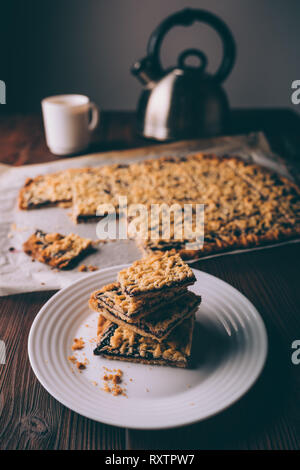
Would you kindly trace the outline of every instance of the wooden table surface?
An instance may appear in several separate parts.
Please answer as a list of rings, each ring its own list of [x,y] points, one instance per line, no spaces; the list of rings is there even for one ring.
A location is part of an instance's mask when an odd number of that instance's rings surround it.
[[[293,341],[300,338],[300,304],[299,273],[300,243],[279,248],[212,259],[199,262],[197,267],[228,282],[245,294],[261,313],[267,327],[269,338],[269,352],[266,366],[259,380],[246,396],[233,406],[219,415],[196,425],[165,431],[131,431],[94,422],[75,413],[64,407],[48,394],[36,379],[30,367],[27,352],[27,338],[32,323],[40,308],[54,292],[31,293],[0,298],[0,339],[5,341],[7,356],[5,365],[0,365],[0,449],[209,449],[300,449],[300,366],[293,365],[291,359]],[[8,114],[1,109],[0,120],[0,162],[17,165],[53,160],[57,158],[49,153],[45,146],[40,116]],[[300,152],[300,127],[298,115],[286,110],[237,110],[233,112],[232,133],[248,132],[254,130],[264,130],[274,149],[290,161],[296,163]],[[151,145],[135,135],[134,114],[122,112],[103,112],[100,129],[95,134],[91,151],[101,151]]]

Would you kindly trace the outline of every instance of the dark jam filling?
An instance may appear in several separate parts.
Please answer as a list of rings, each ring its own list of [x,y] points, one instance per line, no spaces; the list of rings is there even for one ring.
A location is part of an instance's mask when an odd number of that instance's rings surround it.
[[[130,313],[132,314],[127,313],[123,310],[121,308],[117,308],[112,300],[101,293],[96,296],[98,300],[98,308],[102,308],[103,306],[108,309],[110,313],[116,317],[115,311],[119,312],[123,315],[131,319],[140,316],[140,310],[137,310],[136,313]],[[144,312],[149,310],[150,315],[151,309],[155,309],[153,313],[168,304],[168,299],[163,301],[161,300],[161,296],[157,296],[157,299],[149,299],[149,301],[144,304],[141,308]],[[179,290],[177,297],[173,298],[171,302],[176,301],[185,293],[180,291]],[[118,295],[117,289],[113,289]],[[103,305],[100,305],[102,301]]]
[[[148,354],[146,354],[142,357],[139,355],[126,355],[111,353],[106,351],[104,352],[105,356],[109,357],[129,359],[131,358],[143,360],[148,360],[154,363],[160,364],[163,360],[164,365],[171,365],[169,366],[180,365],[185,366],[188,362],[183,360],[179,361],[170,361],[162,358],[153,358],[153,356]]]
[[[94,350],[94,354],[97,355],[101,355],[102,353],[116,357],[127,357],[140,358],[140,356],[137,348],[138,344],[135,346],[133,346],[133,352],[130,354],[120,354],[117,349],[115,349],[111,351],[105,349],[106,347],[110,348],[110,341],[114,334],[116,329],[118,328],[118,325],[112,324],[108,329],[103,336],[100,342],[96,348]],[[143,359],[149,359],[147,360],[153,359],[153,355],[150,353],[146,352],[144,356],[143,355]]]
[[[71,202],[71,199],[58,199],[60,200],[53,201],[47,200],[35,203],[34,202],[30,202],[27,204],[27,208],[30,209],[34,209],[38,207],[49,206],[57,206],[57,204],[62,203],[67,203]]]
[[[98,345],[93,351],[94,355],[98,355],[105,354],[106,356],[110,356],[115,358],[119,357],[120,358],[132,358],[148,360],[159,362],[164,358],[154,358],[152,353],[146,352],[142,358],[138,351],[137,347],[133,347],[133,353],[129,354],[120,354],[117,349],[110,351],[105,349],[106,347],[110,347],[110,341],[115,332],[119,325],[112,324],[102,337],[101,341]],[[173,364],[177,361],[173,361],[163,360],[167,364]],[[184,364],[184,361],[177,362]]]
[[[100,342],[94,350],[94,354],[97,355],[101,354],[101,353],[103,349],[104,348],[110,345],[110,340],[118,326],[119,325],[113,324],[107,329],[107,330],[102,337]]]
[[[79,215],[77,218],[78,222],[79,221],[94,220],[92,219],[98,220],[102,218],[103,216],[92,215],[88,215],[84,216],[83,215]]]
[[[166,331],[162,331],[159,333],[152,330],[154,329],[149,328],[146,324],[142,324],[138,323],[137,326],[145,332],[147,333],[156,334],[157,337],[160,338],[162,337],[165,332]],[[106,310],[115,318],[119,318],[110,307],[107,303],[103,301],[104,306],[98,303],[98,307],[101,308],[105,307]],[[126,322],[126,320],[122,320],[125,322]]]
[[[164,329],[160,329],[159,331],[155,330],[155,324],[153,328],[150,328],[147,324],[142,321],[137,324],[138,327],[146,333],[149,333],[154,335],[158,338],[160,339],[165,334],[166,330]],[[101,305],[101,303],[98,303],[98,308],[104,308],[115,318],[119,318],[105,301],[102,300],[102,301],[104,305]],[[177,319],[174,321],[169,323],[168,326],[168,330],[173,329],[176,325],[181,319]],[[186,318],[191,309],[195,306],[193,305],[192,305],[190,310],[184,316],[184,318]]]

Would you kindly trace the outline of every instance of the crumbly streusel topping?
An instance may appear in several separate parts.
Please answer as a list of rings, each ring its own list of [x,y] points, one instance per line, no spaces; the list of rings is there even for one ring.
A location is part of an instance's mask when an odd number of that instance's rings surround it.
[[[106,285],[98,291],[97,291],[91,295],[98,298],[102,298],[101,297],[109,299],[113,302],[116,307],[121,309],[125,314],[129,315],[136,313],[143,305],[143,300],[139,300],[135,301],[133,299],[120,289],[120,284],[117,282]]]
[[[135,261],[130,267],[123,270],[118,273],[118,280],[120,283],[122,290],[131,296],[143,295],[145,293],[161,290],[165,288],[185,284],[191,284],[195,282],[195,277],[191,269],[181,258],[178,254],[171,254],[167,252],[166,253],[157,255],[151,255],[140,260]]]
[[[167,339],[160,343],[152,338],[141,336],[133,331],[117,325],[105,319],[100,314],[98,325],[99,342],[98,347],[98,352],[104,353],[112,353],[116,355],[132,357],[137,357],[147,359],[164,360],[172,362],[186,362],[190,354],[191,350],[192,334],[194,323],[194,317],[186,320],[177,328],[171,332]]]
[[[72,178],[72,194],[73,202],[72,217],[74,221],[78,221],[78,216],[97,216],[97,210],[103,205],[107,205],[107,211],[110,212],[114,208],[116,201],[109,181],[104,172],[103,167],[97,168],[85,168],[75,173]]]
[[[144,204],[148,207],[152,204],[178,204],[181,209],[186,204],[205,204],[205,239],[202,254],[218,251],[233,247],[245,247],[294,237],[300,234],[300,188],[282,176],[258,166],[233,157],[221,158],[211,155],[196,154],[188,157],[163,157],[126,165],[113,165],[90,169],[71,170],[39,177],[28,181],[20,193],[20,207],[26,209],[38,205],[69,200],[73,196],[73,217],[75,221],[85,220],[95,217],[100,204],[109,204],[112,209],[118,204],[118,196],[127,196],[129,205]],[[135,226],[129,226],[129,234],[137,238],[144,247],[151,252],[174,249],[180,253],[184,252],[186,241],[193,242],[199,239],[194,230],[196,226],[194,213],[187,231],[182,237],[178,231],[180,219],[171,220],[170,234],[166,234],[160,221],[158,238],[153,239],[153,233],[156,228],[150,220],[142,220],[142,231],[135,233]],[[129,222],[137,215],[134,211],[128,214]]]
[[[29,209],[37,206],[62,202],[71,201],[72,197],[70,175],[69,170],[68,170],[46,175],[40,175],[32,179],[27,179],[23,188],[21,189],[19,197],[19,207],[22,209]]]
[[[60,269],[65,268],[69,265],[85,251],[92,249],[92,242],[90,239],[84,238],[72,233],[65,236],[58,233],[46,233],[38,229],[34,234],[30,236],[28,240],[23,244],[23,248],[26,253],[39,261]]]

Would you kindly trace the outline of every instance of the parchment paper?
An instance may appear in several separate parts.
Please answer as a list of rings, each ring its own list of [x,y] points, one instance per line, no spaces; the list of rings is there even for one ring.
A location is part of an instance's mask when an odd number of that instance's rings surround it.
[[[17,199],[19,190],[23,185],[26,178],[70,168],[104,165],[119,162],[130,162],[165,155],[187,155],[198,150],[222,154],[226,153],[237,154],[246,160],[258,163],[280,173],[285,176],[292,178],[282,159],[272,153],[266,139],[262,133],[253,133],[245,136],[224,137],[206,140],[190,141],[117,152],[110,152],[60,160],[55,162],[19,167],[13,167],[6,165],[0,165],[0,296],[25,292],[47,290],[55,290],[67,286],[79,278],[88,275],[84,272],[79,272],[76,267],[70,271],[56,271],[38,262],[32,262],[30,257],[24,254],[22,250],[22,244],[36,229],[67,234],[72,232],[82,236],[97,240],[95,223],[75,225],[68,215],[71,209],[53,208],[46,208],[29,211],[20,211],[17,207]],[[86,257],[82,262],[86,265],[94,265],[100,268],[131,262],[141,257],[141,253],[133,241],[126,240],[105,243],[99,246],[97,252]],[[252,251],[252,250],[236,250],[225,254],[227,255],[239,252]],[[208,257],[223,255],[217,254]],[[271,246],[283,245],[282,243]]]

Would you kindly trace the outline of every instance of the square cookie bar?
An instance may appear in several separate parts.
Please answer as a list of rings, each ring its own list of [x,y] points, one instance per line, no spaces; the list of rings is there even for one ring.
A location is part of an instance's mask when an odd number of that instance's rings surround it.
[[[65,236],[58,233],[46,233],[38,229],[23,245],[24,252],[33,258],[52,267],[63,269],[71,268],[86,254],[94,249],[90,239],[80,237],[74,234],[70,234]]]
[[[33,209],[44,206],[61,204],[66,205],[70,205],[71,203],[72,195],[70,177],[70,172],[68,170],[46,175],[40,175],[34,178],[28,178],[25,183],[24,187],[20,190],[18,203],[20,209],[24,210]]]
[[[92,222],[98,220],[106,214],[98,214],[99,207],[106,204],[107,213],[110,213],[114,211],[116,201],[112,189],[110,180],[101,166],[97,168],[84,168],[73,173],[72,178],[72,199],[73,203],[72,208],[72,220],[77,223],[86,222]]]
[[[139,363],[180,367],[187,367],[191,352],[192,338],[195,319],[194,315],[186,320],[174,330],[165,341],[159,342],[151,338],[142,336],[133,331],[120,326],[108,320],[100,314],[98,322],[98,344],[94,351],[94,355],[100,355],[106,358]]]
[[[192,270],[181,258],[178,254],[166,252],[166,253],[155,255],[151,255],[136,261],[129,267],[119,272],[118,278],[122,291],[131,297],[138,298],[144,298],[163,295],[167,291],[174,289],[185,287],[194,283],[196,279]]]

